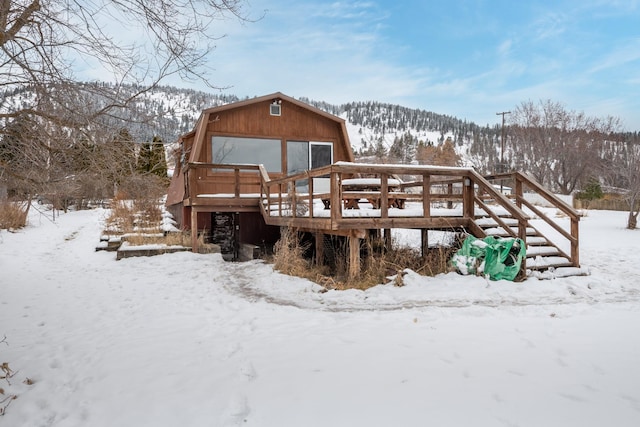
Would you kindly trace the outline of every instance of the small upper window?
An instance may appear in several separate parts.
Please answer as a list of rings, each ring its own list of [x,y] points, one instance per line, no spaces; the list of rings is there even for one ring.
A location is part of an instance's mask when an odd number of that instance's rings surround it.
[[[280,116],[281,114],[281,101],[279,100],[274,100],[270,105],[270,115],[275,116]]]

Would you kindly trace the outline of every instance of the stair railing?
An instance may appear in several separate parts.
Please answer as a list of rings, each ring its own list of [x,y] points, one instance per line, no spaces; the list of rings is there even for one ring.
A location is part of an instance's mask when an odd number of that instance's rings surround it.
[[[573,267],[579,267],[579,224],[580,216],[578,211],[544,187],[539,182],[529,175],[521,172],[513,172],[509,173],[486,176],[487,181],[494,182],[492,181],[508,182],[513,185],[513,196],[515,205],[519,207],[525,206],[570,243],[570,253],[564,252],[556,243],[549,241],[549,243],[557,249],[562,256],[568,259]],[[525,198],[525,192],[530,192],[538,195],[544,199],[552,206],[560,211],[568,217],[570,221],[570,228],[568,232],[555,221],[547,216],[542,210]],[[539,235],[544,236],[544,233],[529,222],[528,226],[534,229]]]

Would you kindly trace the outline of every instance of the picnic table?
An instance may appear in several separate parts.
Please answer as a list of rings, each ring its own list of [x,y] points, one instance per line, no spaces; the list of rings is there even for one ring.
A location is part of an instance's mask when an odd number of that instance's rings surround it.
[[[382,183],[380,178],[351,178],[342,181],[343,199],[345,209],[359,209],[359,202],[364,199],[370,203],[374,209],[381,209],[381,195]],[[387,184],[388,206],[404,209],[406,197],[401,193],[397,192],[400,188],[400,181],[396,179],[388,179]],[[323,202],[326,209],[330,209],[330,201],[324,198]]]

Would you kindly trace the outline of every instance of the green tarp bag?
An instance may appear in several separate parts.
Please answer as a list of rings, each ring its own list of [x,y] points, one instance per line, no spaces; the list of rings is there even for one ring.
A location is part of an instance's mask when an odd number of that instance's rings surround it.
[[[489,236],[482,239],[469,235],[464,241],[461,248],[452,258],[451,262],[460,274],[474,274],[487,276],[492,280],[499,280],[504,279],[513,281],[516,277],[520,269],[521,264],[526,255],[526,250],[524,242],[518,238],[504,238]]]

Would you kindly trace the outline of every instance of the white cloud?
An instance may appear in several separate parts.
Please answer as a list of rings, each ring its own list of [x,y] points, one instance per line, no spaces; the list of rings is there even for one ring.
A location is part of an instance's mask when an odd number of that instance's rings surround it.
[[[628,40],[617,46],[612,46],[611,51],[602,58],[597,59],[597,64],[590,68],[589,72],[594,73],[621,67],[640,60],[640,37],[634,39]]]
[[[549,12],[544,15],[533,23],[531,31],[532,31],[534,39],[539,42],[558,37],[564,33],[567,20],[569,19],[565,14],[553,12]]]

